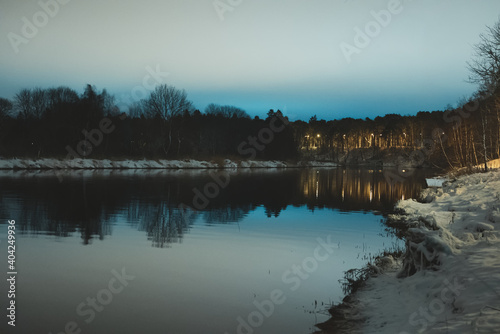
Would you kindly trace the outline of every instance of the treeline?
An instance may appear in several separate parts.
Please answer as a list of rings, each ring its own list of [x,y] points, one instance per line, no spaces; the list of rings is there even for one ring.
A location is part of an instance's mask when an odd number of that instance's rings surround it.
[[[472,98],[460,102],[457,108],[449,108],[445,111],[419,112],[414,117],[391,114],[371,119],[318,120],[315,115],[307,122],[299,120],[291,123],[281,111],[269,110],[266,119],[252,118],[243,110],[236,107],[211,104],[202,112],[192,106],[185,92],[168,85],[157,86],[148,99],[133,104],[127,113],[122,113],[115,104],[115,98],[104,89],[100,91],[88,84],[81,95],[68,87],[24,89],[14,96],[14,100],[0,99],[0,157],[68,157],[154,159],[174,159],[191,158],[204,159],[227,158],[243,159],[248,158],[289,160],[304,159],[328,160],[346,164],[375,163],[393,158],[393,162],[419,166],[430,163],[441,166],[469,166],[500,157],[500,95],[498,91],[477,94]]]
[[[238,157],[244,149],[240,144],[255,138],[255,144],[260,148],[255,150],[257,159],[277,159],[284,160],[297,158],[297,152],[291,128],[283,126],[287,121],[280,112],[272,112],[267,119],[250,118],[246,112],[236,107],[210,104],[203,113],[193,107],[185,92],[168,85],[157,86],[147,99],[136,103],[129,108],[128,112],[121,112],[115,104],[115,98],[105,90],[99,91],[93,86],[87,84],[82,95],[67,87],[23,89],[15,95],[14,100],[0,99],[0,157],[28,157],[37,158],[50,157],[69,158],[76,157],[99,158],[170,159],[187,158],[210,159],[221,157]],[[272,126],[284,129],[273,134],[272,141],[266,142],[265,149],[260,149],[262,144],[258,139],[259,131]]]

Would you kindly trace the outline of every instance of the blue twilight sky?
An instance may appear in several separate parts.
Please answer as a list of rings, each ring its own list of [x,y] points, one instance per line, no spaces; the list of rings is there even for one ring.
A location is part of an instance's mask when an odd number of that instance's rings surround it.
[[[271,108],[284,110],[291,119],[307,119],[316,113],[319,118],[372,117],[389,113],[414,114],[421,110],[438,110],[466,95],[470,95],[476,87],[465,82],[468,75],[465,62],[472,57],[472,46],[478,42],[478,35],[499,19],[500,1],[494,0],[182,0],[0,0],[0,96],[10,98],[22,88],[67,85],[81,93],[86,83],[95,84],[98,89],[106,88],[123,103],[142,96],[154,82],[147,69],[168,72],[168,76],[160,75],[158,79],[187,91],[189,97],[198,109],[203,110],[208,103],[231,104],[245,109],[249,114],[262,116]],[[356,32],[367,30],[370,34],[368,42]],[[373,13],[379,13],[381,24],[376,22]],[[351,52],[348,61],[341,47]]]

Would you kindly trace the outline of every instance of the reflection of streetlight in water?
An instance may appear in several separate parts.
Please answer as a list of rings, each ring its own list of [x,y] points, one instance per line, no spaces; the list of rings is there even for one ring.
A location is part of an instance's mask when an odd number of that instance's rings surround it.
[[[319,171],[317,171],[316,174],[316,199],[318,199],[319,195]]]

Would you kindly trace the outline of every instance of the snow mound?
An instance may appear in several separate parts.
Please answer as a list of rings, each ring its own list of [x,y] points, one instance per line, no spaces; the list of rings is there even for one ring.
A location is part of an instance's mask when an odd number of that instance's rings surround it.
[[[480,222],[474,222],[470,224],[464,229],[470,230],[474,232],[479,232],[481,233],[487,231],[493,231],[494,229],[494,227],[492,225]]]
[[[500,223],[500,210],[497,208],[492,210],[491,211],[489,215],[488,220],[493,223]]]
[[[396,206],[398,214],[392,217],[405,226],[406,252],[400,267],[368,279],[366,286],[355,295],[360,316],[366,320],[363,325],[363,332],[370,333],[499,333],[500,323],[500,235],[499,231],[500,213],[500,170],[484,173],[461,176],[455,180],[443,183],[443,187],[437,190],[426,190],[421,194],[426,203],[409,200],[399,201]]]

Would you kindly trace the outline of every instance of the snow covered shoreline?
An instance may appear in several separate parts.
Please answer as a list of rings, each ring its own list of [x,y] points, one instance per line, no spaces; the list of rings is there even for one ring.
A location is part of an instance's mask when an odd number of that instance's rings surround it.
[[[266,161],[246,160],[238,163],[229,159],[225,159],[221,164],[213,161],[189,160],[140,160],[78,159],[64,160],[47,158],[45,159],[4,159],[0,158],[0,170],[30,170],[53,169],[213,169],[222,168],[226,169],[239,168],[290,168],[313,167],[337,167],[338,164],[331,162],[304,161],[293,164],[281,161]]]
[[[325,323],[323,333],[500,333],[500,170],[488,172],[462,176],[443,184],[443,188],[424,190],[422,194],[423,203],[412,200],[399,201],[396,206],[399,213],[389,218],[405,231],[406,251],[402,259],[394,259],[389,256],[382,259],[374,270],[377,274],[367,279],[365,286],[345,299],[343,304],[332,308],[333,321]]]

